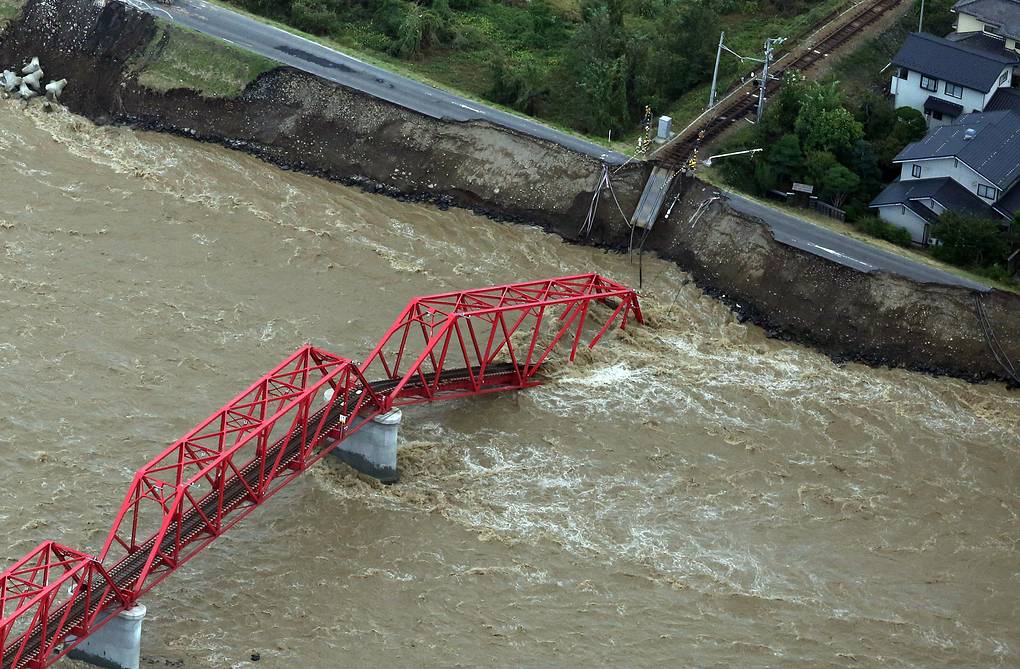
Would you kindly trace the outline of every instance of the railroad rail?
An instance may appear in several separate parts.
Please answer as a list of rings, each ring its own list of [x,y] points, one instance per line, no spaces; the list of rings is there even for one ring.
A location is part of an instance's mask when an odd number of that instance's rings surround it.
[[[721,102],[652,154],[651,158],[667,168],[674,170],[685,168],[701,143],[711,141],[720,135],[733,123],[748,116],[757,106],[757,97],[749,89],[745,95],[739,92],[747,87],[747,83],[730,94]],[[847,21],[838,24],[814,46],[779,60],[771,70],[776,79],[771,78],[766,84],[766,95],[772,95],[779,87],[782,76],[787,72],[808,70],[829,54],[838,49],[856,36],[863,29],[875,23],[891,11],[903,4],[904,0],[871,0]],[[836,10],[819,21],[823,26],[834,22],[844,11]]]
[[[0,575],[0,669],[47,668],[157,585],[375,417],[398,406],[522,389],[538,384],[537,374],[561,342],[570,342],[570,361],[593,330],[587,346],[594,347],[615,323],[624,329],[631,318],[644,322],[635,291],[595,273],[421,297],[412,300],[361,365],[307,344],[138,471],[98,557],[48,540]],[[607,314],[601,325],[592,326],[590,316],[600,305]]]

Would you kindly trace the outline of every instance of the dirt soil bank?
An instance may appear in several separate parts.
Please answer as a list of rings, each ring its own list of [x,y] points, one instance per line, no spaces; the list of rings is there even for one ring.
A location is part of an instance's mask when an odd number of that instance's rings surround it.
[[[39,55],[49,77],[71,81],[61,102],[98,123],[126,123],[148,129],[170,132],[243,150],[288,169],[304,171],[401,198],[469,208],[495,217],[537,224],[575,241],[602,171],[599,162],[550,144],[483,123],[450,123],[439,121],[287,67],[266,72],[234,99],[207,98],[187,88],[158,93],[138,85],[136,75],[160,49],[147,49],[158,33],[154,19],[116,2],[101,6],[90,0],[28,0],[21,16],[0,37],[0,66],[9,66]],[[807,343],[839,359],[852,359],[974,379],[1009,378],[990,352],[976,315],[975,294],[963,288],[923,285],[893,276],[864,274],[775,242],[764,225],[736,214],[721,203],[713,204],[693,227],[688,221],[700,202],[712,194],[707,186],[691,180],[670,220],[660,220],[645,245],[691,272],[697,283],[776,336]],[[981,298],[996,334],[1013,361],[1020,358],[1020,296],[995,292]],[[605,199],[590,241],[613,248],[625,248],[631,234],[613,203]],[[634,163],[614,175],[614,189],[625,212],[634,209],[650,167]]]
[[[767,330],[771,336],[797,341],[820,349],[837,360],[852,360],[978,380],[995,379],[1013,381],[991,352],[977,313],[977,300],[981,300],[993,333],[1014,365],[1020,358],[1020,295],[999,291],[980,293],[961,287],[919,283],[886,273],[863,273],[775,241],[765,224],[735,212],[721,200],[709,204],[701,217],[691,222],[701,203],[717,194],[715,187],[690,179],[668,225],[659,222],[645,245],[688,270],[703,289],[730,305],[739,314]]]

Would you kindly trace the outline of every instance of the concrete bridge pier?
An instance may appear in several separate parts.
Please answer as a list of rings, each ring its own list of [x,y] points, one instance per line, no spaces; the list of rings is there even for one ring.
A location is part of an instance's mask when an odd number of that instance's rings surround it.
[[[384,483],[396,483],[399,478],[397,467],[397,440],[403,413],[397,408],[387,413],[377,416],[362,427],[359,431],[348,437],[332,451],[334,455],[361,473],[374,477]]]
[[[139,669],[140,659],[141,629],[147,610],[144,605],[138,604],[132,608],[117,614],[97,632],[93,633],[69,653],[68,657],[107,669]]]

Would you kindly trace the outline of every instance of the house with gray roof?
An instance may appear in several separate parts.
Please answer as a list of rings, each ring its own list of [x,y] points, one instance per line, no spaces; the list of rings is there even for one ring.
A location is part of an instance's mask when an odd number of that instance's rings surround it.
[[[908,145],[893,160],[902,167],[900,177],[886,188],[870,205],[883,220],[908,230],[916,244],[927,245],[931,240],[931,227],[942,213],[949,211],[986,218],[1009,220],[1020,210],[1020,113],[1008,110],[961,115],[954,123],[933,127],[922,140]]]
[[[1020,0],[958,0],[951,10],[958,15],[956,21],[956,34],[982,34],[1001,43],[1004,49],[1011,51],[1020,51],[1018,44],[1020,40]]]
[[[894,67],[890,90],[895,99],[895,107],[911,107],[923,113],[929,121],[929,127],[952,123],[965,114],[984,111],[1000,89],[1009,88],[1020,81],[1020,54],[1005,49],[995,40],[988,41],[983,33],[971,34],[957,34],[944,38],[924,33],[911,33],[890,64]]]

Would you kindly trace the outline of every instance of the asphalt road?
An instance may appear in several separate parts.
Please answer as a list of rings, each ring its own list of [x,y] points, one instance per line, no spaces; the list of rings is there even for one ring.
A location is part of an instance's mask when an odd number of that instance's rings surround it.
[[[271,59],[438,119],[457,121],[484,120],[564,147],[614,165],[627,162],[627,156],[525,118],[509,114],[394,73],[244,15],[201,0],[175,0],[172,6],[154,4],[149,11],[165,19],[168,14],[181,25],[224,40]],[[769,225],[778,241],[864,272],[884,271],[901,275],[917,281],[955,285],[986,291],[989,287],[875,247],[733,194],[727,194],[731,206],[742,213],[759,218]]]
[[[919,282],[958,285],[981,291],[991,290],[987,286],[893,253],[882,250],[866,243],[803,220],[732,193],[725,193],[731,207],[741,213],[761,219],[771,228],[777,241],[829,259],[846,266],[865,272],[883,271],[901,275]]]
[[[263,23],[247,16],[201,0],[175,0],[173,5],[151,4],[151,13],[165,19],[168,14],[181,25],[224,40],[279,62],[438,119],[465,121],[482,120],[554,143],[613,165],[618,165],[627,161],[628,157],[577,137],[524,118],[495,109],[380,68],[302,37]]]

